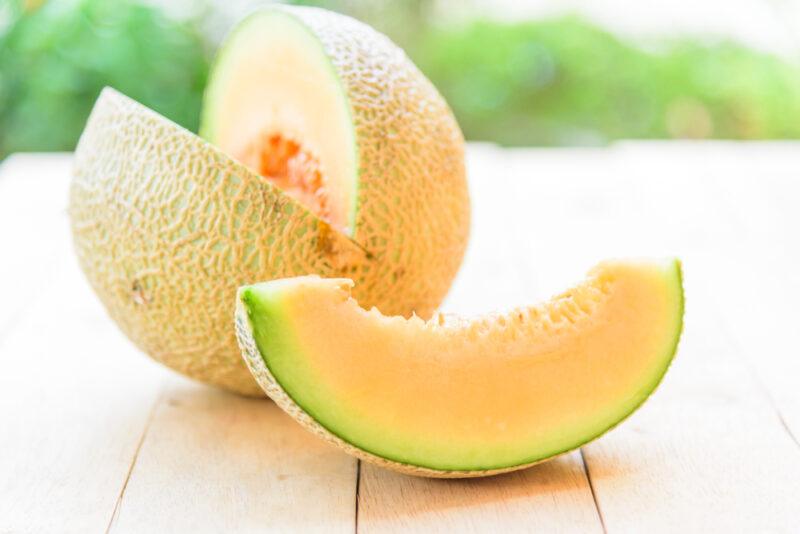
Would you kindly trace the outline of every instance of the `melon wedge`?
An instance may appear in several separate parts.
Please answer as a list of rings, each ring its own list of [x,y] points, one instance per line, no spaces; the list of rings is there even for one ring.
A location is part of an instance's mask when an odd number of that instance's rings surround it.
[[[236,329],[244,359],[263,389],[288,413],[312,431],[357,457],[410,474],[440,477],[483,476],[522,468],[579,447],[601,435],[631,414],[657,387],[673,358],[682,329],[683,295],[680,263],[676,260],[658,261],[609,261],[595,267],[581,284],[543,304],[471,320],[441,315],[427,321],[384,316],[375,309],[366,311],[350,296],[351,280],[309,276],[278,280],[242,287],[238,292]]]

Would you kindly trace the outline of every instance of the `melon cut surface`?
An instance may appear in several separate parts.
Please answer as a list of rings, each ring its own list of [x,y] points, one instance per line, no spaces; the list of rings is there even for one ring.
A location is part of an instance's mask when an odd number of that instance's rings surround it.
[[[252,16],[241,23],[228,39],[218,56],[206,94],[201,135],[278,185],[342,231],[350,233],[354,224],[356,192],[358,183],[356,138],[348,101],[344,88],[318,37],[293,12],[282,9],[269,9]]]
[[[376,310],[365,310],[350,296],[351,280],[310,276],[272,281],[240,288],[237,303],[237,332],[245,360],[264,390],[285,410],[312,431],[357,457],[412,474],[445,477],[479,476],[522,468],[574,449],[603,434],[633,412],[657,387],[673,358],[682,329],[683,297],[680,263],[676,260],[658,261],[613,261],[600,264],[577,286],[543,304],[470,320],[453,316],[437,316],[427,322],[418,318],[386,317]]]

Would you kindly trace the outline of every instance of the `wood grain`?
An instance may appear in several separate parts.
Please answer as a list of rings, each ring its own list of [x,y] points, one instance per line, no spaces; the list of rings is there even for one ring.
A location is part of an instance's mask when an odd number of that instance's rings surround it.
[[[0,278],[4,293],[1,303],[10,328],[0,340],[0,498],[0,532],[104,532],[126,477],[159,388],[163,372],[141,356],[108,321],[70,254],[66,216],[63,211],[67,160],[53,161],[45,158],[41,167],[32,158],[17,159],[12,173],[5,165],[0,188],[2,205],[22,220],[8,221],[9,212],[0,211],[0,242],[15,244],[14,254],[5,255],[0,263]],[[43,177],[41,169],[47,169],[51,176]]]
[[[588,485],[580,453],[576,452],[526,470],[482,479],[447,480],[415,478],[387,471],[362,462],[358,517],[359,532],[419,532],[434,533],[503,531],[508,533],[523,532],[538,532],[581,533],[602,532],[602,526],[596,511]]]
[[[800,523],[800,510],[796,505],[796,496],[800,494],[800,454],[782,426],[771,404],[767,401],[714,318],[704,314],[704,328],[688,329],[682,342],[681,353],[661,391],[633,418],[611,434],[585,448],[585,456],[602,515],[609,531],[632,532],[642,529],[648,532],[704,531],[719,532],[787,532]],[[695,297],[693,318],[700,318],[702,303]]]
[[[543,281],[575,276],[574,265],[591,264],[586,252],[602,249],[621,255],[677,255],[684,259],[687,305],[684,335],[676,361],[661,388],[641,411],[608,435],[584,448],[589,475],[608,532],[667,532],[684,531],[741,532],[768,531],[789,532],[800,523],[800,509],[795,505],[800,489],[800,455],[763,388],[721,322],[714,293],[729,292],[738,285],[721,283],[726,265],[741,262],[749,251],[730,238],[731,227],[718,220],[714,202],[705,192],[705,179],[712,175],[735,175],[739,171],[724,158],[713,158],[714,145],[702,151],[687,147],[636,144],[621,146],[610,152],[607,164],[584,171],[586,178],[575,177],[566,184],[555,178],[543,179],[536,187],[539,208],[551,217],[556,209],[564,220],[582,222],[560,226],[558,232],[540,235],[537,245],[543,257],[559,257],[557,262],[540,265]],[[726,303],[746,314],[751,301],[733,298]],[[525,168],[538,162],[528,153],[520,154],[519,166]],[[746,329],[747,322],[741,314],[736,327]],[[725,155],[734,147],[720,147]]]
[[[800,153],[780,145],[766,145],[750,151],[747,158],[741,155],[731,158],[739,173],[712,173],[704,183],[708,202],[712,206],[720,228],[718,233],[726,248],[737,251],[727,262],[714,265],[707,262],[702,265],[712,282],[707,288],[710,298],[716,302],[726,330],[737,345],[744,359],[759,379],[793,437],[800,447],[800,347],[797,304],[800,300],[800,248],[797,243],[800,230],[800,212],[797,208],[797,201],[800,197],[800,181],[796,170],[800,167]]]
[[[8,157],[0,167],[0,264],[0,339],[10,330],[33,295],[50,280],[57,267],[56,257],[66,258],[70,240],[65,240],[66,233],[58,228],[66,222],[65,213],[68,181],[65,174],[71,161],[71,154],[55,154],[41,155],[19,154]]]
[[[800,445],[800,336],[794,304],[800,300],[800,255],[797,244],[800,149],[797,144],[665,143],[624,143],[609,149],[503,150],[487,145],[470,146],[469,165],[474,211],[472,239],[465,264],[444,307],[447,311],[474,314],[542,299],[580,278],[588,267],[606,256],[677,255],[684,259],[687,296],[686,330],[677,360],[656,395],[631,419],[584,450],[522,472],[481,480],[449,481],[409,478],[362,464],[357,483],[357,462],[314,440],[269,402],[238,398],[184,380],[153,364],[120,335],[79,273],[71,252],[65,212],[69,156],[13,156],[0,169],[0,361],[0,532],[192,531],[415,531],[696,532],[794,532],[800,524]]]
[[[266,399],[247,399],[176,379],[164,394],[157,408],[138,457],[110,532],[353,532],[355,528],[356,461],[319,441]]]

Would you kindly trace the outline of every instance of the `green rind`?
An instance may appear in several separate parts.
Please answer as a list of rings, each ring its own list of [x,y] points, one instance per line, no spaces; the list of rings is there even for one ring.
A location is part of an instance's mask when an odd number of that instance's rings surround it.
[[[285,389],[271,368],[266,353],[280,349],[276,344],[286,350],[299,350],[300,345],[288,335],[287,321],[282,312],[279,298],[271,301],[255,293],[252,285],[240,288],[237,304],[237,335],[245,360],[259,383],[268,395],[288,413],[314,433],[344,449],[349,453],[387,468],[414,475],[448,478],[487,476],[522,469],[573,451],[597,439],[620,424],[637,411],[654,392],[663,380],[676,354],[683,328],[683,318],[685,306],[682,267],[679,259],[673,259],[669,268],[678,303],[674,338],[664,359],[664,364],[651,383],[642,388],[642,394],[629,410],[607,427],[583,440],[548,454],[524,458],[514,462],[485,466],[472,466],[463,468],[443,467],[422,462],[410,463],[401,458],[376,452],[350,441],[341,432],[327,426],[315,411],[300,404],[296,396]],[[276,326],[270,335],[257,332],[252,320],[256,316],[261,320],[266,318]]]
[[[336,81],[349,118],[348,127],[351,135],[353,154],[355,165],[352,181],[353,201],[348,218],[348,236],[355,236],[359,199],[360,181],[358,169],[360,155],[354,123],[352,106],[343,82],[320,39],[308,25],[296,14],[290,10],[317,9],[310,7],[290,7],[272,6],[254,11],[238,24],[225,39],[218,52],[209,72],[208,83],[204,94],[200,120],[199,135],[213,144],[216,126],[213,117],[217,115],[216,111],[217,95],[220,83],[218,81],[225,68],[231,49],[235,47],[239,34],[243,33],[252,25],[258,24],[262,19],[277,15],[282,16],[306,32],[310,38],[309,42],[317,45],[321,56],[325,58],[332,76]]]

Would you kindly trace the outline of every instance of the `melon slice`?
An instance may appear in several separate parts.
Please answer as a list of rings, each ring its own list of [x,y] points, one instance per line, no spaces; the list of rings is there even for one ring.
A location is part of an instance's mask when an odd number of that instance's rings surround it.
[[[522,468],[574,449],[603,434],[637,409],[661,381],[674,355],[682,328],[683,298],[680,263],[676,260],[660,261],[613,261],[599,264],[581,284],[543,304],[472,320],[440,315],[428,321],[387,316],[361,308],[350,295],[351,280],[305,276],[240,287],[237,303],[237,334],[247,364],[262,387],[283,409],[312,431],[357,457],[412,474],[443,477],[481,476]]]

